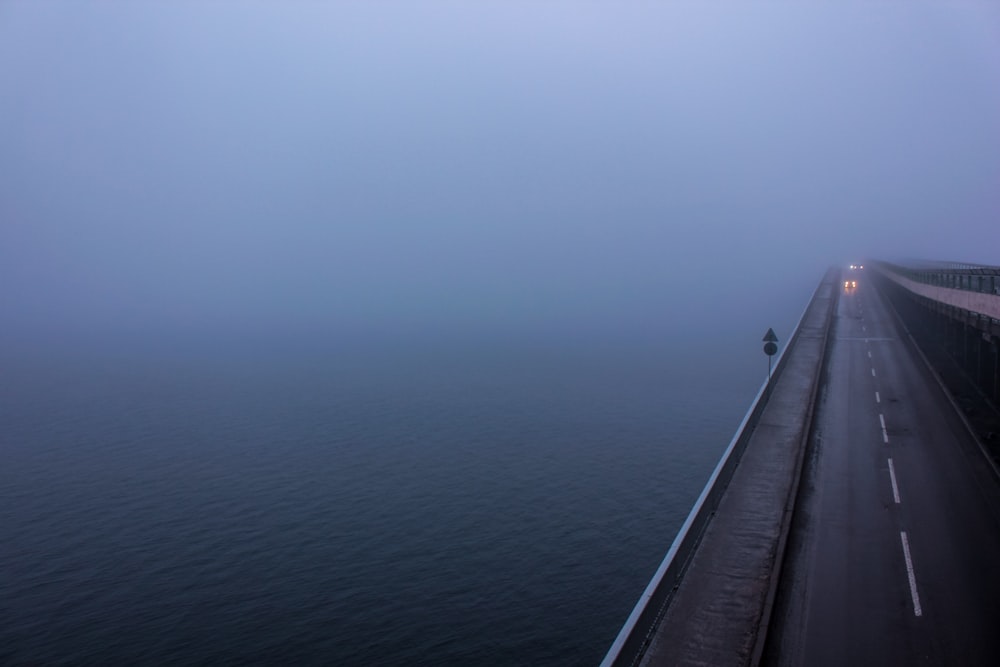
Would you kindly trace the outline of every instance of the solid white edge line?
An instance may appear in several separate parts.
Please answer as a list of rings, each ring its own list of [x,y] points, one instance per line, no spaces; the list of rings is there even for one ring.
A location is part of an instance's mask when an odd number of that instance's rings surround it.
[[[880,395],[878,391],[876,391],[875,394],[876,402],[879,403],[880,403]]]
[[[887,427],[886,426],[884,416],[881,412],[879,416],[881,426],[883,430]]]
[[[898,489],[897,482],[894,470],[893,460],[889,457],[888,462],[889,470],[892,488],[894,501],[896,504],[900,504],[900,498]]]
[[[919,597],[916,586],[915,575],[910,553],[907,536],[905,531],[901,531],[900,533],[906,566],[912,600],[913,601],[914,615],[918,617],[922,616],[922,610]]]

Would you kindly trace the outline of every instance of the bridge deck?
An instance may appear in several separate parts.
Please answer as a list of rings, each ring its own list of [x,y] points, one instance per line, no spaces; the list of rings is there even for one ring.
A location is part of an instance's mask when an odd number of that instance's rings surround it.
[[[833,332],[828,375],[815,416],[816,432],[806,464],[772,631],[764,663],[782,665],[907,664],[1000,665],[1000,568],[995,566],[1000,549],[1000,489],[990,467],[877,290],[862,279],[856,291],[842,295]]]

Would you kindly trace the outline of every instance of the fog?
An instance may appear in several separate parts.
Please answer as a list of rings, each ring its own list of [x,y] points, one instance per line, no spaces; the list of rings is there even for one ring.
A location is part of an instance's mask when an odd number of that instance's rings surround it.
[[[661,336],[749,317],[765,322],[788,317],[788,302],[802,307],[827,266],[867,258],[924,258],[1000,263],[1000,9],[990,3],[395,3],[278,3],[250,2],[68,3],[5,2],[0,7],[0,300],[5,341],[60,334],[165,335],[456,333],[615,335],[639,330]]]

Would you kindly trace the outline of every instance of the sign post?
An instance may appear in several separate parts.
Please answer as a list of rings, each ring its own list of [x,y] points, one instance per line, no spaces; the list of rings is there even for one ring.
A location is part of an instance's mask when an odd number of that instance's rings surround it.
[[[778,339],[772,327],[771,329],[770,327],[762,339],[764,343],[763,350],[768,359],[768,377],[767,381],[768,393],[770,392],[770,382],[772,371],[772,358],[776,353],[778,348],[777,345]]]

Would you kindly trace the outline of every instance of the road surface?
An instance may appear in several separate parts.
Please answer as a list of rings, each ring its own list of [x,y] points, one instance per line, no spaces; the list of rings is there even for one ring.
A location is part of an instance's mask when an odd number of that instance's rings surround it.
[[[857,288],[847,288],[840,299],[816,420],[764,663],[774,665],[873,665],[877,664],[1000,665],[1000,484],[882,296],[861,272],[845,273],[843,278],[859,282]]]

